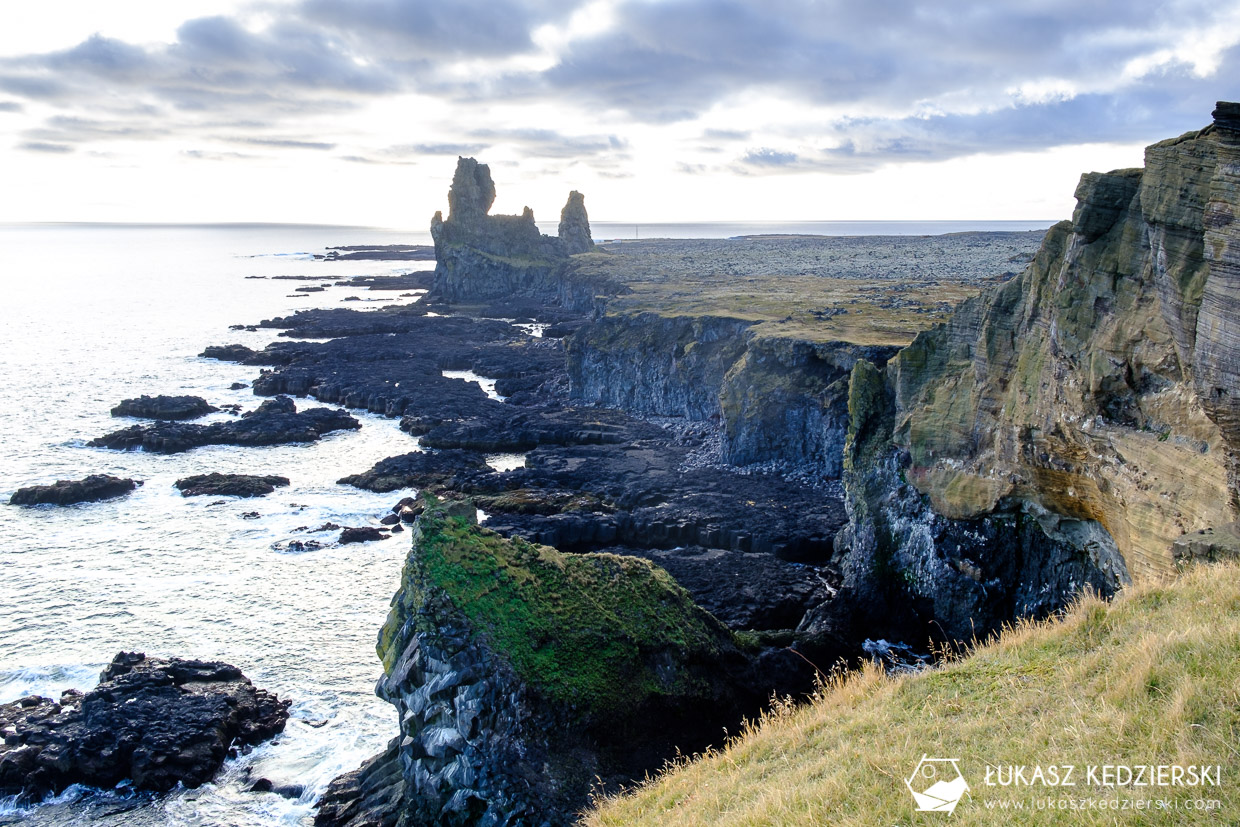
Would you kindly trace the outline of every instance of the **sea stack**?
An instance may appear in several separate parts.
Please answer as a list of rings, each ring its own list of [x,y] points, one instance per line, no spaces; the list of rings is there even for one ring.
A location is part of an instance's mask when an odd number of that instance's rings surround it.
[[[584,203],[584,196],[575,190],[570,192],[565,206],[562,211],[558,231],[559,239],[566,253],[570,255],[589,252],[594,249],[587,212]]]
[[[497,194],[489,167],[473,158],[459,157],[448,196],[449,212],[447,219],[437,210],[429,227],[435,244],[436,270],[428,301],[485,301],[554,293],[569,256],[594,249],[582,193],[572,191],[562,212],[558,237],[543,235],[537,228],[533,211],[527,206],[520,215],[491,215],[489,211]]]

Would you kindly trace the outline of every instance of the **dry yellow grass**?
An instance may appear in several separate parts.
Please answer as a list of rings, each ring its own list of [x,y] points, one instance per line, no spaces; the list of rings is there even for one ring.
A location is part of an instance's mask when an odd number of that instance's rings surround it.
[[[585,819],[593,827],[631,825],[746,827],[761,825],[1071,825],[1239,824],[1240,815],[1240,564],[1232,562],[1193,569],[1174,584],[1133,588],[1109,604],[1085,597],[1060,621],[1022,624],[958,661],[919,675],[891,678],[871,669],[831,684],[808,706],[779,708],[724,749],[677,766],[629,794],[602,801]],[[1221,785],[1202,787],[1107,787],[1087,783],[1086,766],[1103,765],[1221,765]],[[957,758],[970,789],[953,814],[919,812],[904,783],[923,755]],[[1075,765],[1075,787],[1001,787],[985,785],[987,766]],[[1145,802],[1146,809],[1076,809],[1072,806],[1098,802]],[[1188,802],[1215,802],[1210,809],[1185,809]],[[1038,809],[1047,800],[1070,809]]]

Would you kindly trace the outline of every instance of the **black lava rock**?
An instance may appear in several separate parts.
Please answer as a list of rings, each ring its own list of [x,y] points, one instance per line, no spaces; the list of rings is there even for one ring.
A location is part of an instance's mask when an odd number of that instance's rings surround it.
[[[242,415],[239,420],[201,425],[163,421],[144,425],[135,425],[90,441],[89,446],[124,450],[140,448],[154,453],[176,453],[207,445],[225,445],[258,446],[315,441],[324,434],[341,429],[357,430],[361,427],[359,421],[343,410],[318,408],[297,412],[293,400],[287,397],[278,397],[266,401],[255,410]]]
[[[113,417],[123,416],[162,420],[183,420],[194,419],[219,410],[198,396],[168,396],[164,395],[154,396],[143,395],[137,398],[126,399],[110,410]]]
[[[19,489],[10,497],[10,504],[19,505],[51,504],[62,505],[84,502],[105,500],[125,495],[143,483],[132,479],[114,477],[110,475],[97,474],[88,476],[81,480],[62,480],[50,485],[37,485]]]
[[[194,788],[209,780],[218,770],[234,743],[255,744],[284,730],[289,703],[253,686],[237,667],[224,663],[195,660],[148,658],[142,653],[120,652],[103,672],[99,686],[84,694],[70,690],[57,702],[33,695],[0,707],[0,730],[6,734],[0,749],[0,795],[19,795],[29,800],[60,791],[74,783],[108,788],[127,778],[139,789],[167,792],[179,783]]]
[[[263,496],[271,493],[278,487],[289,486],[289,479],[281,476],[269,476],[234,474],[209,473],[187,477],[176,481],[175,485],[181,492],[184,497],[208,495],[215,496],[231,496],[250,497]]]
[[[386,539],[388,535],[379,529],[374,527],[348,527],[343,529],[339,541],[342,544],[346,544],[368,542]]]

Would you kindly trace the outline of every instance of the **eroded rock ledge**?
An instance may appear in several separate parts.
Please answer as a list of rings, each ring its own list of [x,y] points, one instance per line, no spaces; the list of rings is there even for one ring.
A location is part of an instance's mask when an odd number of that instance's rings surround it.
[[[604,554],[569,555],[476,527],[473,502],[429,499],[413,530],[413,547],[377,647],[385,669],[377,692],[397,707],[402,731],[387,752],[356,773],[338,779],[325,797],[316,825],[355,825],[393,822],[447,824],[569,824],[594,785],[614,786],[654,769],[678,748],[690,752],[716,740],[723,726],[733,726],[765,698],[765,675],[724,626],[697,606],[666,572],[642,559]]]

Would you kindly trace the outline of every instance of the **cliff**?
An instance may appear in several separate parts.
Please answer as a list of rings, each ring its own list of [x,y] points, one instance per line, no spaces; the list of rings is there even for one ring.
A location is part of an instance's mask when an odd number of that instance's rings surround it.
[[[478,528],[470,502],[429,499],[413,531],[413,546],[377,648],[385,669],[376,691],[397,708],[401,731],[387,752],[336,783],[323,800],[317,824],[365,824],[375,819],[404,824],[566,824],[586,803],[592,784],[614,785],[654,770],[678,749],[699,750],[761,701],[741,688],[750,665],[725,627],[704,611],[661,569],[641,559],[603,554],[569,555]]]
[[[436,268],[430,299],[451,302],[479,302],[520,296],[570,305],[580,301],[588,308],[588,300],[563,292],[562,272],[570,256],[594,250],[583,195],[573,190],[562,211],[558,237],[545,236],[538,231],[532,210],[527,206],[521,215],[489,215],[497,192],[488,166],[463,156],[458,163],[448,196],[449,214],[445,220],[439,211],[433,216],[430,229],[435,247]]]
[[[852,370],[844,477],[851,524],[836,540],[846,585],[840,599],[862,608],[854,622],[896,626],[924,637],[933,619],[948,637],[965,638],[995,629],[1015,616],[1042,616],[1061,607],[1088,585],[1105,596],[1128,584],[1163,580],[1174,572],[1172,542],[1183,535],[1236,519],[1237,363],[1240,334],[1233,309],[1238,286],[1235,164],[1240,135],[1226,118],[1240,107],[1220,103],[1215,125],[1147,148],[1145,169],[1083,175],[1072,220],[1052,227],[1034,260],[1020,277],[967,301],[945,322],[922,334],[879,369],[861,362]]]

